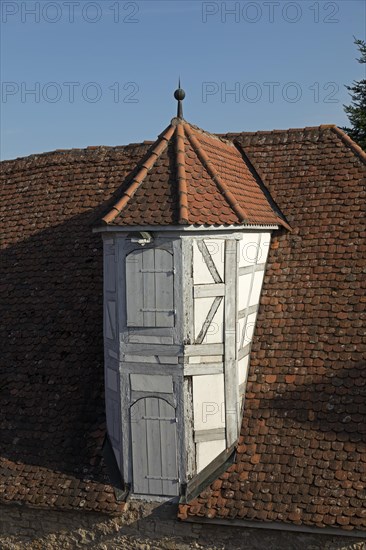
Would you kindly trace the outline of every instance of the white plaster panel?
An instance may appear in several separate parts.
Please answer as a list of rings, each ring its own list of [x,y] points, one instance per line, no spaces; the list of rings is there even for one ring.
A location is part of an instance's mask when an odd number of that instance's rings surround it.
[[[194,298],[194,317],[195,339],[196,339],[200,332],[203,326],[203,324],[213,303],[215,298],[211,297],[206,298]]]
[[[248,316],[246,325],[245,330],[243,345],[243,347],[250,343],[252,341],[256,320],[257,313],[254,313]]]
[[[261,233],[260,250],[259,248],[257,263],[265,263],[267,260],[268,255],[270,246],[271,238],[271,233],[267,232],[267,233]]]
[[[225,439],[221,440],[202,442],[196,444],[196,454],[197,468],[197,472],[201,471],[221,453],[225,448]]]
[[[130,374],[130,378],[131,390],[136,391],[144,391],[158,393],[173,393],[173,382],[171,376],[154,375],[142,374]]]
[[[254,274],[254,278],[252,290],[249,303],[249,306],[254,305],[259,303],[262,286],[264,275],[264,271],[259,271]]]
[[[224,382],[224,378],[223,374],[217,374],[213,375],[208,375],[196,376],[192,377],[193,383],[194,426],[195,430],[211,429],[225,427]]]
[[[238,332],[237,339],[237,346],[238,350],[242,347],[243,335],[243,333],[245,325],[245,318],[242,318],[238,320],[237,327]],[[245,333],[244,336],[245,338]]]
[[[193,280],[194,284],[209,284],[215,282],[213,278],[210,273],[205,261],[197,245],[196,239],[193,242]]]
[[[225,252],[225,240],[221,239],[205,239],[204,241],[207,247],[211,257],[222,280],[224,282]]]
[[[239,288],[238,305],[238,309],[239,311],[244,310],[247,306],[250,288],[251,282],[252,274],[248,273],[250,274],[243,275],[239,277]]]
[[[113,391],[117,392],[118,388],[118,377],[117,372],[111,369],[107,368],[106,373],[107,383],[107,387]]]
[[[216,313],[208,329],[206,337],[204,339],[203,343],[222,343],[224,340],[224,300],[222,300]]]
[[[257,261],[257,257],[259,254],[259,248],[258,243],[259,233],[243,233],[243,239],[239,241],[239,267],[243,267],[255,264]]]
[[[249,362],[249,355],[238,361],[238,382],[239,386],[245,382],[246,381],[248,368]]]

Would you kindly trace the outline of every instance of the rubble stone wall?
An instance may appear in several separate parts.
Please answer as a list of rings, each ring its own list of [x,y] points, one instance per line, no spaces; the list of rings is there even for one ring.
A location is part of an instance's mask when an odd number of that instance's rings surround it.
[[[129,503],[123,516],[115,517],[90,513],[33,509],[28,507],[12,505],[0,506],[0,550],[65,550],[83,548],[91,548],[99,550],[187,550],[191,549],[220,550],[235,550],[239,549],[260,550],[366,550],[366,538],[317,534],[219,525],[182,522],[175,519],[176,507],[171,505],[157,505],[142,503]]]

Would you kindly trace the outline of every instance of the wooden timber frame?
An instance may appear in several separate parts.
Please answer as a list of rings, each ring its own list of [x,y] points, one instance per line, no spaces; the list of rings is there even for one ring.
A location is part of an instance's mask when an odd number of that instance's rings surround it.
[[[260,242],[259,233],[270,235],[269,228],[237,230],[203,228],[187,232],[178,227],[170,231],[154,230],[151,241],[142,246],[132,239],[133,228],[104,232],[104,319],[106,408],[108,436],[125,485],[131,488],[131,492],[152,498],[156,497],[176,498],[192,484],[197,475],[210,470],[209,465],[225,454],[224,450],[234,447],[239,435],[241,420],[241,397],[246,381],[238,378],[238,360],[250,351],[250,343],[242,347],[242,335],[238,334],[238,322],[257,311],[258,303],[250,304],[247,298],[245,311],[238,311],[239,276],[251,275],[249,296],[251,294],[255,274],[264,270],[264,261],[247,267],[239,266],[240,243],[244,234],[253,236],[253,242]],[[155,430],[158,421],[162,448],[156,447],[156,441],[143,443],[145,436],[132,422],[139,403],[149,430]],[[163,449],[168,444],[166,437],[173,437],[177,452],[166,459]],[[138,262],[129,278],[128,259],[136,257]],[[159,456],[146,466],[145,454]],[[204,419],[205,391],[210,409]],[[147,291],[138,287],[138,280],[147,281]],[[163,258],[163,267],[154,264],[153,258]],[[141,468],[149,470],[144,478]],[[164,467],[170,470],[164,478]],[[176,475],[172,465],[176,459]],[[216,324],[216,333],[209,329]],[[213,253],[219,245],[220,253]],[[133,300],[134,292],[139,299]],[[131,311],[136,306],[140,311]]]

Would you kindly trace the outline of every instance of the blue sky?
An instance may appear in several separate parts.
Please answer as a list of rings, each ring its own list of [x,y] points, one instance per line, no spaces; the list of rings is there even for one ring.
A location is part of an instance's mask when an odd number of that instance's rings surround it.
[[[1,0],[1,158],[6,159],[62,148],[85,147],[89,145],[117,145],[154,139],[176,113],[176,103],[173,96],[179,74],[187,95],[184,105],[184,115],[187,120],[209,131],[220,132],[297,127],[334,123],[340,126],[348,124],[342,105],[350,100],[344,85],[365,77],[364,66],[355,61],[358,53],[352,37],[366,38],[365,4],[362,0],[312,1],[242,1],[212,2],[169,0],[162,1],[78,0]]]

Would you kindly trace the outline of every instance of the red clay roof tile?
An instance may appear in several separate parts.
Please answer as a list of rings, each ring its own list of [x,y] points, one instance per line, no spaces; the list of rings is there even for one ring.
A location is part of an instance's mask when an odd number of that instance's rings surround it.
[[[225,136],[236,142],[249,170],[252,165],[278,206],[285,212],[294,231],[276,235],[272,240],[252,351],[241,436],[236,463],[188,506],[181,507],[182,517],[192,516],[247,519],[347,529],[366,529],[365,503],[366,471],[365,347],[364,332],[365,300],[365,155],[333,126],[275,132],[242,133]],[[149,153],[150,144],[45,153],[2,163],[0,214],[1,253],[0,276],[2,322],[0,328],[2,374],[0,420],[1,457],[0,462],[1,501],[48,507],[120,512],[124,506],[116,502],[100,454],[105,419],[103,395],[102,247],[100,237],[91,233],[91,224],[121,197],[121,182],[131,183],[127,176]],[[221,207],[227,216],[238,219],[205,169],[197,170],[197,156],[185,135],[187,192],[190,211],[199,220],[200,205],[212,202],[210,224],[218,221]],[[165,204],[169,205],[171,224],[179,220],[177,181],[160,181],[161,174],[149,172],[132,199],[141,198],[139,215],[144,215],[144,185],[154,185],[153,201],[160,219],[167,223]],[[162,168],[168,166],[175,154],[168,147],[156,162]],[[134,209],[124,211],[133,224]]]
[[[364,277],[366,224],[364,212],[366,155],[338,129],[329,126],[277,132],[230,134],[254,166],[277,204],[287,214],[294,231],[272,238],[251,357],[242,428],[235,465],[212,484],[201,495],[189,504],[180,507],[181,517],[223,517],[270,522],[275,521],[317,527],[332,526],[345,529],[366,529],[364,502],[366,495],[366,378],[364,327],[366,282]]]
[[[113,225],[185,224],[200,225],[215,224],[282,225],[289,228],[283,217],[274,211],[239,151],[231,142],[223,140],[193,127],[182,119],[173,119],[171,125],[159,137],[148,157],[139,163],[137,176],[130,176],[131,183],[124,183],[121,188],[122,196],[102,218],[102,223]],[[166,197],[164,211],[160,217],[156,215],[157,195]],[[207,197],[207,205],[203,205],[202,200],[198,198],[200,194]],[[142,201],[138,201],[142,196],[145,207],[141,208]],[[156,192],[159,186],[160,193]]]

